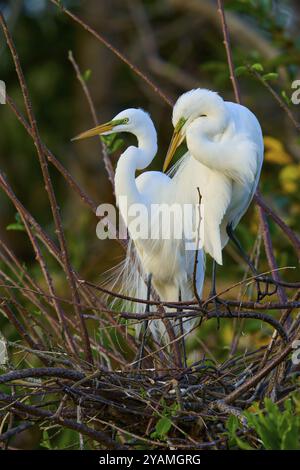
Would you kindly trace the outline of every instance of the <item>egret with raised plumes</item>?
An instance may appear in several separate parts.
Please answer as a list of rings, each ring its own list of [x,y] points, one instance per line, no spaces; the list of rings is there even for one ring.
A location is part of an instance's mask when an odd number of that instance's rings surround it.
[[[137,138],[138,145],[128,147],[121,155],[118,161],[115,173],[115,191],[117,203],[125,223],[128,227],[134,243],[140,264],[140,271],[138,274],[136,264],[132,263],[130,251],[127,255],[125,263],[128,269],[123,279],[123,291],[129,293],[138,298],[145,298],[146,286],[143,278],[151,276],[153,285],[162,300],[172,302],[178,301],[179,295],[185,300],[191,300],[194,296],[194,251],[185,249],[185,238],[177,239],[171,234],[163,234],[155,240],[150,237],[139,238],[130,231],[130,208],[137,204],[147,208],[145,219],[141,222],[149,225],[150,229],[159,222],[158,213],[152,208],[157,206],[158,211],[161,204],[171,205],[175,200],[176,187],[173,180],[164,173],[157,171],[148,171],[143,173],[136,178],[136,171],[145,169],[153,160],[157,152],[157,136],[155,128],[149,115],[141,109],[128,109],[119,113],[110,121],[78,135],[75,139],[82,139],[94,136],[125,132],[133,134]],[[204,277],[204,263],[203,252],[199,249],[196,277],[196,287],[198,295],[201,296]],[[150,324],[160,331],[163,326],[161,321],[155,321]],[[194,321],[184,321],[184,330],[188,331]]]
[[[164,172],[169,165],[178,146],[186,139],[188,151],[179,163],[174,178],[178,187],[178,194],[182,196],[186,202],[196,203],[198,195],[196,190],[197,186],[201,193],[204,210],[203,227],[203,243],[204,249],[218,264],[222,264],[222,251],[230,236],[255,274],[257,273],[249,259],[241,249],[240,245],[233,232],[249,205],[257,188],[263,161],[264,147],[261,127],[256,117],[247,107],[234,103],[225,101],[215,92],[204,89],[195,89],[181,95],[174,105],[172,119],[174,131],[164,165]]]

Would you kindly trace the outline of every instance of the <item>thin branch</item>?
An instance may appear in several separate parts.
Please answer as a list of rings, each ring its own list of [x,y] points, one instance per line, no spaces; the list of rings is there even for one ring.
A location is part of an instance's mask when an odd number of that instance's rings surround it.
[[[36,147],[39,160],[45,184],[56,229],[56,233],[59,241],[66,276],[70,286],[72,296],[76,303],[80,303],[80,299],[70,262],[66,243],[63,231],[59,210],[49,172],[47,162],[40,137],[29,94],[22,68],[19,59],[13,40],[8,29],[2,13],[0,13],[0,22],[9,48],[12,56],[19,81],[30,125],[32,130],[34,143]],[[80,307],[75,304],[74,308],[80,323],[82,333],[85,352],[88,362],[93,363],[92,355],[89,338],[84,318],[81,313]]]
[[[229,312],[225,310],[216,312],[214,311],[205,313],[205,314],[201,311],[180,311],[180,318],[202,318],[206,320],[217,318],[226,318],[249,319],[254,319],[262,321],[267,323],[271,325],[278,333],[285,342],[287,341],[287,334],[282,326],[278,321],[268,314],[264,314],[256,312]],[[158,312],[140,313],[119,312],[118,315],[123,318],[130,319],[148,320],[155,319],[159,319],[163,317]],[[164,314],[164,318],[178,318],[178,312],[169,312],[169,311]]]
[[[261,370],[243,384],[234,391],[228,395],[224,398],[224,402],[227,404],[233,403],[235,400],[247,391],[254,387],[265,377],[289,355],[293,349],[291,342],[289,345],[285,347],[283,351]]]
[[[294,231],[289,228],[286,224],[270,207],[264,200],[260,194],[261,193],[257,190],[255,196],[254,194],[254,199],[257,204],[265,211],[267,215],[269,215],[276,224],[281,228],[283,232],[287,237],[288,238],[295,249],[299,260],[300,260],[300,240],[299,238]]]
[[[192,310],[199,310],[198,301],[193,300],[189,301],[180,301],[176,302],[151,300],[142,299],[123,295],[106,289],[99,286],[88,281],[79,280],[78,283],[83,284],[91,285],[96,289],[114,297],[120,298],[124,300],[156,306],[160,306],[161,305],[170,308],[188,308]],[[288,309],[291,311],[300,308],[299,295],[298,298],[284,303],[276,302],[266,302],[262,303],[253,301],[244,301],[227,299],[223,301],[225,306],[234,307],[241,309],[254,310],[277,310]],[[20,286],[15,283],[13,285],[9,284],[0,285],[2,287],[18,290],[24,292],[30,292],[49,299],[53,298],[52,296],[38,289],[34,289]],[[84,309],[93,310],[98,310],[102,312],[114,313],[114,310],[107,308],[104,303],[97,307],[99,299],[94,297],[93,300],[97,300],[96,304],[81,304]],[[73,305],[72,300],[57,295],[53,297],[61,302]],[[201,308],[204,308],[204,306],[213,303],[214,297],[201,302]],[[226,289],[226,292],[235,288],[242,283],[247,282],[245,280],[231,286],[232,287]],[[11,279],[8,280],[12,283]]]
[[[171,106],[173,104],[169,98],[162,91],[151,79],[134,64],[122,53],[105,38],[88,25],[81,19],[73,13],[66,8],[62,6],[60,2],[56,0],[50,0],[53,4],[57,6],[61,11],[71,18],[82,27],[91,34],[114,54],[124,63],[137,75],[145,81],[152,90],[162,98],[165,102]]]
[[[231,80],[235,96],[236,102],[240,104],[241,102],[240,92],[237,80],[236,79],[235,70],[233,62],[232,53],[230,45],[230,40],[226,21],[225,17],[224,4],[223,0],[218,0],[218,12],[220,16],[224,40],[223,40],[226,52],[228,64],[230,75],[230,80]]]
[[[12,284],[17,289],[22,288],[25,297],[42,312],[44,317],[49,324],[53,328],[56,335],[60,335],[60,328],[58,328],[56,318],[49,314],[48,305],[54,306],[53,298],[45,296],[45,293],[30,276],[25,268],[19,261],[11,250],[7,246],[0,238],[0,246],[2,250],[0,253],[0,257],[13,274],[18,279],[18,283],[1,270],[0,272],[4,279],[8,281],[10,285]],[[37,294],[43,296],[47,303],[47,307],[38,299]],[[58,314],[58,320],[60,320],[60,316]],[[20,287],[20,284],[25,287]]]
[[[91,113],[94,125],[95,127],[99,122],[96,113],[95,109],[90,93],[86,83],[82,76],[82,74],[78,65],[74,58],[72,51],[69,51],[68,57],[75,71],[78,80],[81,86],[88,103]],[[100,139],[101,146],[103,157],[104,164],[108,175],[109,180],[114,190],[114,170],[111,161],[107,152],[107,149],[103,141]]]
[[[273,88],[269,83],[269,82],[262,77],[258,72],[249,66],[247,66],[248,69],[251,74],[255,76],[258,81],[269,91],[276,101],[286,114],[298,132],[299,130],[300,132],[300,124],[295,118],[292,112],[289,108],[288,106]]]
[[[81,188],[74,178],[62,164],[44,144],[42,144],[43,151],[49,160],[56,168],[61,174],[64,178],[68,184],[79,196],[83,203],[89,207],[96,214],[97,206],[96,202],[92,200],[90,196]],[[19,121],[23,126],[29,135],[33,138],[33,132],[30,126],[10,96],[7,93],[6,98],[7,104],[8,104],[16,116]]]
[[[30,378],[51,377],[72,380],[76,381],[81,380],[86,377],[82,372],[71,370],[65,368],[51,367],[42,367],[38,368],[34,368],[18,370],[12,371],[7,373],[0,376],[0,384],[8,383],[12,381],[32,377]]]
[[[201,214],[201,194],[198,186],[197,188],[199,201],[198,199],[198,203],[199,207],[198,212],[198,218],[199,216],[197,231],[196,242],[196,246],[194,258],[193,279],[193,289],[195,297],[198,302],[198,303],[201,308],[202,303],[197,289],[197,272],[198,260],[199,248],[198,250],[200,235]]]
[[[281,279],[279,275],[278,268],[274,253],[272,241],[271,239],[269,227],[266,215],[263,209],[259,206],[259,215],[261,224],[263,240],[264,240],[264,244],[269,266],[272,271],[272,276],[275,281],[278,282],[277,290],[278,298],[281,303],[287,303],[287,297],[285,292],[282,286],[280,285]]]
[[[48,288],[53,300],[53,304],[57,313],[59,320],[60,318],[61,325],[66,334],[70,348],[74,351],[75,347],[71,336],[66,323],[65,315],[61,307],[56,299],[54,287],[52,278],[49,272],[44,259],[42,255],[41,251],[35,239],[33,232],[29,227],[28,222],[31,223],[31,221],[28,217],[23,207],[14,194],[3,175],[0,172],[0,186],[5,192],[8,196],[13,202],[20,215],[22,221],[28,234],[30,240],[34,249],[36,257],[40,265],[43,274],[47,283]]]
[[[3,441],[1,442],[8,440],[18,434],[34,426],[36,424],[33,422],[29,421],[25,421],[23,422],[17,426],[12,428],[1,434],[0,435],[0,441]]]
[[[22,325],[8,305],[4,302],[0,302],[0,308],[11,322],[19,333],[21,337],[25,340],[32,349],[36,349],[39,350],[40,348],[35,341],[31,338],[29,334],[25,329],[23,325]]]
[[[51,411],[43,410],[30,405],[26,405],[17,400],[12,402],[12,398],[8,395],[1,393],[0,396],[0,401],[10,404],[11,402],[11,406],[15,411],[19,410],[23,412],[32,417],[36,417],[45,419],[64,427],[75,430],[76,431],[91,438],[91,439],[101,443],[106,446],[107,449],[117,449],[121,448],[121,446],[108,437],[104,432],[96,430],[84,424],[79,424],[76,420],[68,418],[61,418],[63,417],[56,418]]]

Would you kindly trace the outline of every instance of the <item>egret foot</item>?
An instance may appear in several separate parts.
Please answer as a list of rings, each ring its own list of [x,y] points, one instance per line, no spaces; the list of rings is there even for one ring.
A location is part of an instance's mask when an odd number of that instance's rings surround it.
[[[216,264],[215,260],[213,260],[212,269],[212,285],[211,290],[208,298],[212,298],[212,301],[214,305],[214,309],[215,315],[217,319],[217,327],[219,330],[220,324],[220,319],[219,310],[218,306],[221,305],[225,307],[227,311],[231,314],[231,311],[226,302],[217,296],[216,285]]]
[[[255,280],[257,292],[257,302],[261,302],[266,296],[271,296],[275,294],[277,292],[278,286],[277,284],[274,284],[274,280],[265,276],[260,276],[259,273],[255,279]],[[260,286],[260,282],[265,284],[265,288],[262,290]],[[274,286],[272,290],[270,290],[270,286]]]
[[[217,296],[216,292],[211,292],[209,296],[209,298],[213,297],[212,301],[214,306],[214,310],[217,321],[217,327],[219,330],[220,326],[220,315],[219,306],[223,306],[228,312],[231,316],[231,311],[227,303]]]

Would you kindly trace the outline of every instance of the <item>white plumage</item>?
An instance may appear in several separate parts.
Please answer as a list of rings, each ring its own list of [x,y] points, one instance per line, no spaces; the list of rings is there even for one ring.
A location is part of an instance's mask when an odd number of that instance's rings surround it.
[[[160,220],[159,212],[161,204],[173,205],[177,191],[177,186],[173,180],[162,172],[152,171],[145,172],[136,178],[136,170],[144,170],[153,160],[157,151],[157,137],[155,128],[149,115],[140,109],[128,109],[118,114],[112,121],[81,134],[76,138],[83,138],[99,134],[107,134],[119,132],[129,132],[136,136],[138,145],[129,147],[123,152],[118,161],[115,174],[115,189],[117,204],[133,241],[137,255],[136,261],[132,261],[132,253],[128,252],[123,269],[122,282],[122,290],[128,295],[140,298],[145,298],[146,292],[145,278],[151,273],[152,282],[161,299],[167,301],[177,301],[180,291],[182,300],[191,300],[194,296],[193,288],[194,252],[185,250],[185,241],[183,237],[179,240],[174,237],[172,228]],[[198,253],[198,263],[196,276],[197,292],[201,296],[204,277],[204,262],[203,251]],[[165,332],[161,321],[154,321],[149,325],[156,337],[158,332],[160,336]],[[135,223],[138,208],[147,209],[139,219],[139,228]],[[141,236],[137,233],[137,228],[144,230],[148,225],[148,234]],[[184,322],[185,331],[189,330],[194,322]],[[150,238],[151,230],[156,234],[157,239]],[[141,311],[141,305],[137,305],[137,309]]]
[[[204,250],[212,256],[218,264],[222,264],[222,250],[228,241],[226,228],[230,223],[234,230],[250,203],[258,184],[263,160],[264,147],[261,127],[255,115],[247,108],[241,105],[224,101],[217,93],[203,89],[196,89],[188,92],[179,97],[173,109],[172,121],[175,129],[166,159],[164,169],[168,166],[177,147],[186,138],[188,152],[178,165],[174,179],[178,189],[178,198],[183,197],[184,201],[196,203],[198,199],[196,188],[199,187],[204,208],[204,216],[203,220],[204,232],[203,242]]]

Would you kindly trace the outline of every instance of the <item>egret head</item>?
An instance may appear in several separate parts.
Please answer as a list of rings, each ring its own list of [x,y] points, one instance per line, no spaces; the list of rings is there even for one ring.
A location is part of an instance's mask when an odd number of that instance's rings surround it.
[[[141,109],[134,108],[130,108],[120,112],[110,121],[99,125],[80,134],[71,140],[79,140],[98,135],[108,135],[114,133],[128,132],[136,134],[153,125],[152,121],[150,117],[146,112]]]
[[[194,89],[181,95],[178,99],[173,108],[172,121],[174,127],[174,131],[164,164],[163,171],[166,171],[174,155],[176,150],[186,137],[186,133],[189,126],[194,125],[198,126],[201,131],[210,134],[222,133],[228,124],[228,116],[224,100],[215,92],[205,89],[198,89]]]

